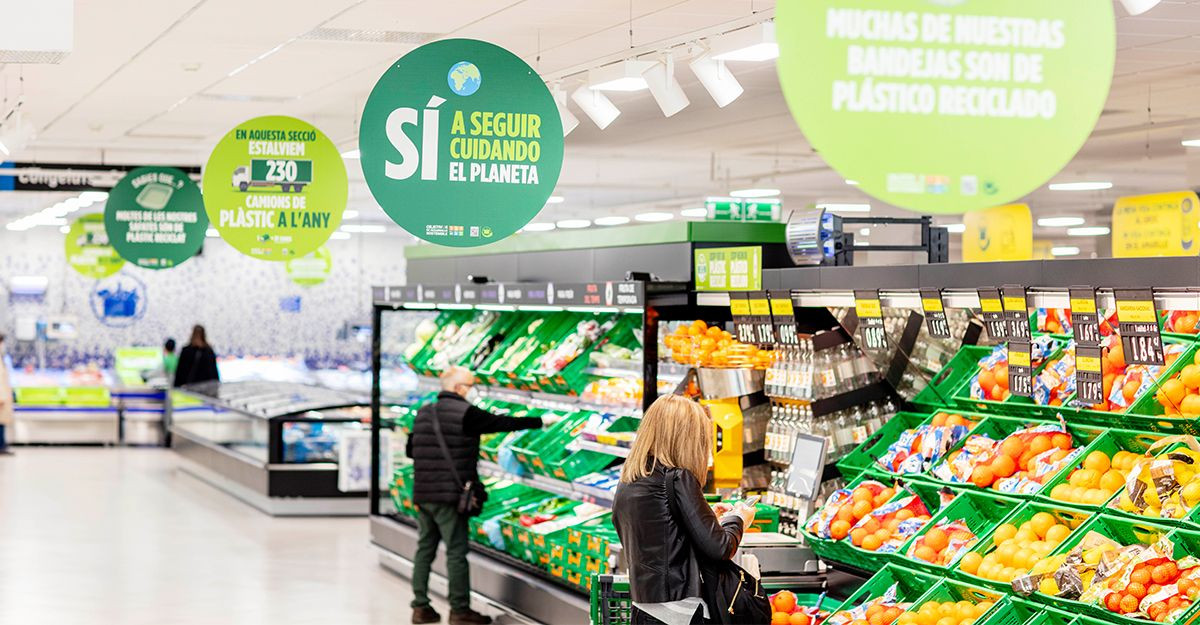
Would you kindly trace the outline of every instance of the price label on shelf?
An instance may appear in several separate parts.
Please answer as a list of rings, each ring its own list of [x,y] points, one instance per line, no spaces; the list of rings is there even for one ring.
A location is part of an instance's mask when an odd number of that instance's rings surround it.
[[[746,293],[731,292],[729,294],[731,314],[734,326],[734,334],[740,342],[747,343],[754,343],[755,337],[755,331],[751,320],[749,300]]]
[[[1125,359],[1128,364],[1140,364],[1161,366],[1165,364],[1163,344],[1158,323],[1158,316],[1151,289],[1114,289],[1119,328]]]
[[[1102,348],[1097,345],[1085,345],[1081,344],[1076,346],[1076,387],[1078,400],[1086,406],[1091,406],[1104,402],[1102,363]]]
[[[1009,330],[999,289],[993,288],[983,288],[978,290],[981,310],[984,323],[990,337],[995,341],[1002,341],[1007,339]]]
[[[1099,317],[1094,288],[1089,286],[1082,286],[1069,288],[1070,317],[1073,328],[1073,333],[1076,343],[1080,345],[1099,345],[1101,341],[1099,326]]]
[[[790,291],[785,290],[769,291],[771,315],[777,344],[794,346],[799,344],[794,313],[794,307]]]
[[[775,334],[769,299],[767,291],[754,291],[747,294],[750,316],[750,320],[754,333],[753,344],[769,347],[774,344]]]
[[[878,292],[873,290],[856,290],[854,294],[855,298],[855,311],[860,323],[859,327],[865,349],[875,351],[884,351],[888,349],[887,335],[882,314],[882,307]]]
[[[1010,339],[1007,348],[1008,356],[1009,390],[1013,395],[1028,397],[1032,395],[1031,344],[1029,340],[1021,339]]]
[[[1024,286],[1007,285],[1002,288],[1002,301],[1008,323],[1010,338],[1016,338],[1031,339],[1031,333],[1028,309],[1027,292]]]
[[[944,304],[940,290],[936,289],[920,289],[920,296],[927,329],[930,336],[934,338],[951,338],[951,334],[946,313],[944,308]]]

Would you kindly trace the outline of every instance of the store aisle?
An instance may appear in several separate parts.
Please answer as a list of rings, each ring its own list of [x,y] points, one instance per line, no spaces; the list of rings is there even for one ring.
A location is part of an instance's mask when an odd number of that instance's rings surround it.
[[[147,449],[21,448],[12,456],[0,456],[0,623],[98,625],[373,624],[390,625],[410,622],[408,582],[381,569],[369,545],[366,519],[273,519],[177,470],[173,452]],[[438,601],[436,608],[446,616],[446,606]]]

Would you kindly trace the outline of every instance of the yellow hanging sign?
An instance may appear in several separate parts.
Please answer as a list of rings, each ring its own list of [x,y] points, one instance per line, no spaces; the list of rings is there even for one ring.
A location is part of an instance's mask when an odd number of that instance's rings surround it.
[[[1196,256],[1200,250],[1200,225],[1200,197],[1193,191],[1181,191],[1119,198],[1114,206],[1112,217],[1112,256],[1118,258],[1168,256]]]
[[[968,213],[964,217],[965,229],[962,240],[963,262],[985,262],[1031,260],[1033,256],[1033,231],[1030,207],[1026,204],[1011,204]]]

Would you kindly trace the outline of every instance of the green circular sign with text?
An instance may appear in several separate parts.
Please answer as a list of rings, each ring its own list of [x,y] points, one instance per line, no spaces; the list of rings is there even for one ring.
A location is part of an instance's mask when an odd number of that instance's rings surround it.
[[[151,269],[167,269],[181,264],[196,254],[203,244],[209,224],[200,190],[184,171],[167,167],[141,167],[130,172],[111,189],[105,206],[104,221],[109,242],[124,259],[140,267]]]
[[[101,212],[80,216],[71,224],[65,237],[64,245],[68,264],[79,273],[89,278],[100,279],[110,276],[118,272],[126,262],[110,244],[105,225],[105,216]]]
[[[332,254],[325,245],[315,251],[302,257],[289,259],[285,264],[285,270],[290,280],[299,286],[308,287],[321,285],[327,280],[332,270]]]
[[[857,181],[860,189],[885,202],[918,212],[952,214],[1006,204],[1027,195],[1058,173],[1075,156],[1095,126],[1110,90],[1115,56],[1114,14],[1111,0],[804,0],[778,3],[776,22],[779,79],[789,106],[804,135],[825,161],[847,180]]]
[[[403,56],[382,75],[366,102],[360,126],[360,162],[372,195],[392,220],[412,234],[427,241],[452,247],[470,247],[491,244],[515,233],[540,212],[557,184],[563,160],[563,129],[555,101],[541,77],[521,59],[503,48],[478,40],[450,39],[424,45]]]
[[[322,133],[307,122],[287,116],[265,116],[246,121],[227,133],[214,149],[204,169],[202,184],[205,205],[210,222],[225,241],[242,253],[261,260],[285,261],[313,252],[327,241],[331,233],[339,227],[348,197],[348,178],[344,163],[335,145]]]

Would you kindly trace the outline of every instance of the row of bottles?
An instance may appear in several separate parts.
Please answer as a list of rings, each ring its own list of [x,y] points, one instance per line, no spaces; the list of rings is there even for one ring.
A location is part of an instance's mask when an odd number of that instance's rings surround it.
[[[766,370],[765,393],[773,397],[782,397],[804,401],[812,401],[827,398],[866,386],[878,380],[880,375],[869,357],[852,343],[847,343],[821,350],[814,350],[811,338],[802,338],[797,346],[780,347],[775,350],[771,366]]]
[[[780,512],[780,533],[794,537],[799,536],[801,527],[812,511],[824,505],[826,499],[837,490],[846,486],[841,477],[828,480],[822,484],[816,501],[811,501],[794,495],[788,490],[789,469],[772,471],[769,485],[762,497],[763,503],[777,507]]]
[[[776,402],[772,403],[772,415],[767,427],[764,447],[767,461],[779,464],[787,464],[791,462],[798,434],[806,434],[826,438],[826,457],[828,461],[834,461],[848,453],[882,427],[898,410],[891,400],[856,406],[824,416],[814,417],[810,407],[803,404]]]

